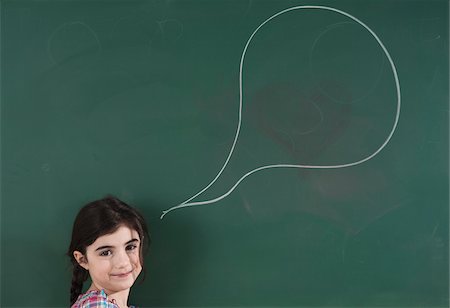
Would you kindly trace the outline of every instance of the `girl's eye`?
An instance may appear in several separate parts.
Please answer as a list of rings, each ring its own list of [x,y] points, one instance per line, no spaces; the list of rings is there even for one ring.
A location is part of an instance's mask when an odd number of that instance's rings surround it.
[[[137,247],[137,245],[128,245],[126,248],[126,250],[131,251],[136,249]]]
[[[105,250],[101,252],[100,255],[101,256],[108,256],[112,255],[112,254],[111,250]]]

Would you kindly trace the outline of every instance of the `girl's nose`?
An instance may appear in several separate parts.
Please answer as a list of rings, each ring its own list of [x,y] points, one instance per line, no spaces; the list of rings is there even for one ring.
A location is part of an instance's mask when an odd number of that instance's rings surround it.
[[[114,264],[116,268],[123,268],[127,267],[130,263],[129,257],[126,251],[119,251],[116,255],[115,260],[115,264]]]

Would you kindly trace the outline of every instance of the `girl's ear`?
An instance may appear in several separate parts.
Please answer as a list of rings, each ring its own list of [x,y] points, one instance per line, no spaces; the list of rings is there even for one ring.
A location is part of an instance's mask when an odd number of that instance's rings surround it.
[[[80,252],[79,251],[75,251],[74,250],[73,255],[78,264],[83,267],[83,268],[87,270],[89,269],[87,260],[85,256]]]

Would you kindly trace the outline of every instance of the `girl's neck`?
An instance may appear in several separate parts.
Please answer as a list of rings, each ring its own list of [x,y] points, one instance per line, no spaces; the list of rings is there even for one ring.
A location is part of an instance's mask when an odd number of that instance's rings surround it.
[[[105,289],[104,290],[107,295],[108,300],[114,302],[120,308],[127,308],[128,306],[127,304],[130,291],[130,289],[126,289],[118,292],[115,292]],[[100,291],[101,289],[96,286],[93,283],[89,289],[89,291],[94,290]]]

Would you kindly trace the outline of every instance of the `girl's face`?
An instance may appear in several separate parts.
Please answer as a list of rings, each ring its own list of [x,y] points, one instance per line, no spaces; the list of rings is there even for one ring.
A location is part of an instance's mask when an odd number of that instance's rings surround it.
[[[121,226],[113,233],[101,236],[91,245],[87,247],[85,257],[80,252],[76,251],[73,253],[75,258],[81,266],[88,270],[93,283],[93,287],[99,290],[104,289],[107,294],[113,293],[129,289],[134,283],[142,269],[140,261],[140,240],[137,232],[125,226]]]

